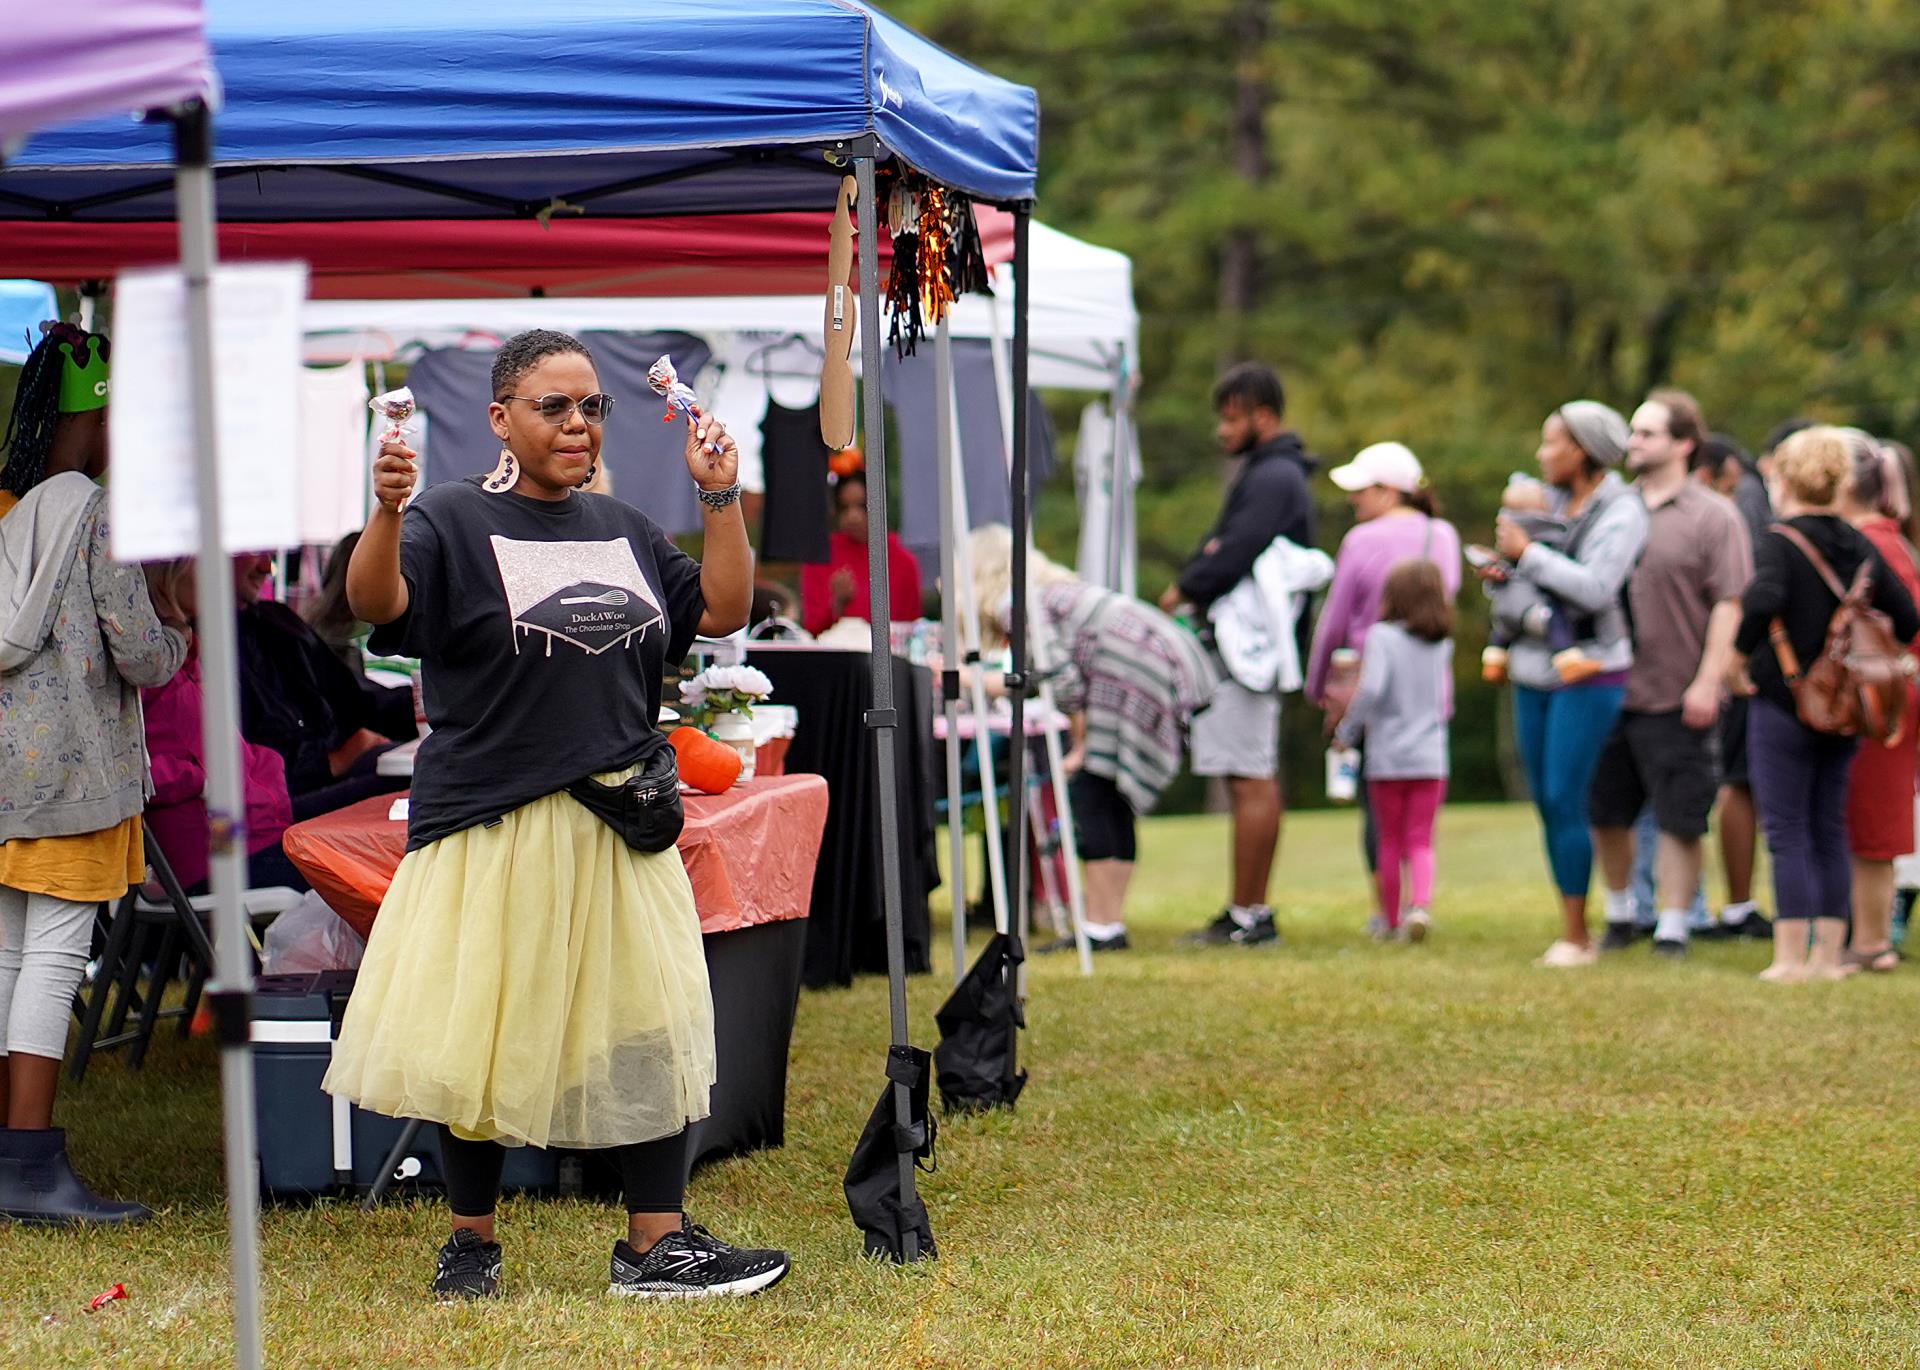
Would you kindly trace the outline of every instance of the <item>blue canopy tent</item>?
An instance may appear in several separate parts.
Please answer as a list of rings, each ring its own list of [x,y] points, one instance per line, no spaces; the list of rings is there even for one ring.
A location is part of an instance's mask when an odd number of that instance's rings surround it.
[[[1027,542],[1027,240],[1037,164],[1038,111],[1034,93],[977,70],[856,0],[659,0],[552,0],[532,10],[518,0],[335,0],[324,7],[259,5],[252,0],[209,0],[206,27],[224,89],[217,156],[209,111],[199,105],[175,113],[173,152],[120,119],[46,132],[0,173],[0,264],[4,264],[8,221],[86,224],[180,218],[189,291],[212,271],[214,211],[231,221],[326,224],[350,220],[611,217],[828,208],[849,169],[856,178],[865,375],[882,373],[875,166],[893,160],[1015,215],[1013,526],[1016,547]],[[884,432],[877,386],[861,399],[868,453],[874,710],[892,1034],[889,1062],[902,1198],[914,1199],[910,1085],[896,1067],[908,1045],[893,736],[896,719],[889,659]],[[231,594],[224,576],[201,577],[208,671],[231,660]],[[1026,559],[1013,559],[1013,736],[1022,736]],[[1022,749],[1013,748],[1013,830],[1023,831]],[[216,810],[239,813],[237,776],[213,792]],[[215,863],[215,887],[240,878],[236,861]],[[210,338],[202,298],[194,341],[204,357]],[[893,1255],[910,1261],[922,1254],[910,1231]],[[210,490],[211,443],[203,443],[203,486]],[[942,685],[958,700],[957,662]],[[211,383],[196,400],[210,421]],[[1014,907],[1025,909],[1025,862]]]
[[[668,0],[643,6],[620,0],[559,0],[533,8],[506,0],[335,0],[324,7],[259,5],[248,0],[212,0],[207,25],[224,90],[216,171],[218,215],[227,222],[531,216],[545,211],[620,216],[829,208],[837,179],[819,154],[863,138],[947,186],[1010,207],[1033,198],[1038,108],[1032,91],[986,75],[874,10],[850,0]],[[172,184],[166,147],[133,137],[120,120],[94,122],[40,134],[1,181],[11,218],[36,211],[76,221],[171,218]]]

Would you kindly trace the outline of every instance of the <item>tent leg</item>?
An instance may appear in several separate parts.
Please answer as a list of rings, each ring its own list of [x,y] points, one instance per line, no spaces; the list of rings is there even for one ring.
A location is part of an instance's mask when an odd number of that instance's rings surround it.
[[[942,559],[943,669],[940,683],[942,707],[947,729],[946,743],[950,890],[954,984],[958,985],[965,976],[967,959],[967,892],[962,771],[962,741],[959,735],[961,657],[958,608],[957,543],[961,521],[956,517],[952,459],[951,339],[949,318],[940,319],[936,336],[936,413]]]
[[[1128,509],[1131,503],[1130,462],[1127,453],[1127,392],[1128,383],[1127,358],[1123,346],[1110,400],[1112,426],[1108,467],[1108,586],[1130,596],[1135,592],[1128,573],[1126,550],[1128,544]]]
[[[993,355],[1004,423],[1012,412],[1011,432],[1004,432],[1010,480],[1010,496],[1015,519],[1014,543],[1032,553],[1033,541],[1030,526],[1022,528],[1028,505],[1027,482],[1015,477],[1014,456],[1025,448],[1025,401],[1016,397],[1024,393],[1015,377],[1024,378],[1024,368],[1008,364],[1003,352],[997,299],[990,306],[994,337]],[[1091,976],[1093,971],[1075,829],[1064,764],[1064,755],[1057,732],[1045,733],[1045,750],[1056,801],[1066,861],[1070,920],[1082,975]],[[1038,684],[1036,694],[1048,715],[1056,712],[1050,684],[1043,679]],[[1036,642],[1045,642],[1050,629],[1045,619],[1029,617],[1029,630]],[[1015,359],[1019,360],[1024,315],[1016,298]],[[1022,219],[1016,219],[1016,286],[1024,289],[1024,278],[1019,275]],[[1025,595],[1016,592],[1015,602],[1023,614],[1028,606]],[[1020,998],[1025,1001],[1025,963],[1020,967]],[[1024,579],[1026,558],[1017,559],[1015,575]],[[1027,903],[1022,902],[1022,938],[1027,928]],[[1022,892],[1030,896],[1030,885],[1023,881]]]
[[[981,619],[974,598],[974,568],[969,535],[970,518],[966,474],[960,458],[949,332],[947,350],[941,351],[936,337],[937,404],[946,405],[947,420],[942,424],[942,479],[951,482],[953,514],[942,521],[951,550],[952,572],[944,598],[955,625],[948,634],[947,653],[950,664],[963,664],[970,669],[968,700],[975,725],[976,751],[983,757],[980,776],[988,886],[996,932],[1005,933],[1010,926],[999,792],[991,757],[991,715],[980,671]]]
[[[198,465],[199,553],[196,572],[209,827],[216,952],[215,976],[204,994],[218,1030],[237,1365],[252,1370],[262,1363],[257,1209],[258,1184],[255,1094],[249,1035],[253,976],[242,897],[246,884],[244,810],[241,797],[234,597],[222,539],[213,365],[212,279],[216,252],[211,163],[213,140],[211,113],[197,100],[173,110],[178,216],[189,347],[189,389]]]
[[[891,1046],[909,1047],[902,895],[900,876],[898,778],[895,768],[896,719],[891,648],[887,542],[888,528],[884,426],[881,397],[882,351],[874,153],[870,150],[853,157],[857,182],[858,214],[858,264],[861,300],[863,376],[860,392],[865,441],[869,532],[868,536],[873,709],[868,717],[878,770],[877,799],[889,989]],[[895,1124],[901,1136],[913,1130],[912,1101],[908,1085],[893,1082]],[[916,1200],[916,1176],[912,1151],[899,1152],[901,1202],[910,1205]],[[920,1259],[918,1234],[910,1229],[904,1235],[903,1259],[910,1262]]]

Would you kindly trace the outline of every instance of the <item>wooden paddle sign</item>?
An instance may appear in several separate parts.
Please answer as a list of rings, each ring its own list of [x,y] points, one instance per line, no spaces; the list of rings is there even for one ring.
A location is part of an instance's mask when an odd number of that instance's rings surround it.
[[[828,273],[826,293],[819,411],[822,441],[830,449],[837,452],[852,445],[855,439],[855,384],[850,359],[858,321],[858,292],[850,283],[854,257],[854,224],[850,210],[857,190],[854,177],[843,177],[830,226]]]

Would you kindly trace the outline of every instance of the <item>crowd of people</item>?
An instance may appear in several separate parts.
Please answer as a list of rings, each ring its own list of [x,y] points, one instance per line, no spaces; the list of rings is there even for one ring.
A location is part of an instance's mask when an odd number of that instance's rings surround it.
[[[1237,462],[1218,520],[1154,610],[1136,603],[1131,618],[1160,635],[1175,628],[1206,644],[1216,683],[1196,710],[1164,683],[1153,694],[1158,715],[1186,719],[1191,770],[1224,780],[1231,816],[1229,900],[1216,919],[1183,940],[1196,945],[1261,945],[1280,936],[1269,893],[1282,820],[1277,723],[1295,651],[1308,641],[1301,684],[1335,744],[1355,746],[1373,936],[1419,942],[1433,927],[1436,880],[1435,826],[1449,774],[1453,609],[1464,559],[1490,601],[1481,679],[1511,692],[1516,739],[1559,907],[1559,932],[1537,964],[1567,970],[1648,939],[1655,955],[1684,956],[1694,936],[1771,938],[1770,982],[1828,979],[1893,968],[1894,860],[1914,851],[1916,637],[1920,637],[1920,556],[1909,536],[1916,476],[1909,451],[1860,431],[1791,421],[1771,433],[1757,461],[1729,436],[1711,432],[1695,399],[1678,389],[1655,389],[1629,418],[1597,400],[1570,400],[1544,418],[1533,471],[1509,479],[1488,545],[1468,544],[1436,512],[1420,461],[1403,443],[1378,442],[1329,474],[1354,511],[1309,637],[1315,462],[1285,420],[1284,390],[1272,370],[1252,363],[1229,370],[1214,391],[1219,446]],[[1234,661],[1247,595],[1264,604],[1281,669],[1251,676]],[[1704,910],[1702,848],[1717,808],[1727,896],[1716,915]],[[1142,714],[1121,690],[1129,654],[1115,651],[1102,661],[1109,718]],[[1770,919],[1752,897],[1757,822],[1772,857],[1776,898]],[[1125,946],[1123,913],[1108,906],[1096,926],[1095,946]],[[1150,808],[1158,788],[1118,785],[1131,816]],[[1105,801],[1087,803],[1096,834],[1112,827]],[[1599,929],[1589,915],[1596,855],[1601,874]]]
[[[1257,946],[1281,937],[1270,894],[1283,810],[1278,771],[1281,698],[1297,689],[1320,710],[1333,749],[1354,748],[1374,937],[1422,942],[1446,910],[1435,833],[1449,778],[1457,599],[1468,567],[1490,602],[1482,682],[1506,690],[1561,918],[1541,966],[1573,969],[1646,938],[1659,956],[1682,956],[1697,935],[1772,937],[1771,982],[1892,970],[1893,861],[1914,850],[1920,559],[1908,535],[1915,485],[1910,453],[1854,429],[1784,424],[1754,461],[1679,390],[1655,390],[1630,416],[1578,399],[1545,416],[1532,471],[1508,480],[1488,545],[1469,544],[1437,513],[1419,457],[1399,441],[1371,444],[1328,474],[1356,519],[1332,558],[1314,547],[1316,461],[1285,420],[1285,392],[1270,368],[1243,365],[1216,386],[1217,441],[1237,462],[1217,522],[1156,606],[1092,584],[1033,554],[1037,665],[1074,721],[1067,758],[1095,947],[1123,949],[1138,818],[1153,809],[1182,764],[1223,783],[1232,811],[1227,905],[1189,944]],[[408,852],[382,910],[336,1048],[326,1087],[375,1111],[437,1122],[453,1217],[433,1283],[448,1298],[495,1293],[502,1268],[492,1220],[504,1142],[608,1148],[624,1173],[629,1221],[611,1263],[617,1293],[753,1292],[786,1273],[784,1254],[732,1248],[684,1219],[685,1126],[704,1114],[715,1061],[697,918],[678,855],[620,795],[668,750],[656,726],[663,678],[699,633],[726,634],[748,621],[752,576],[733,445],[716,418],[690,420],[686,459],[708,521],[703,559],[686,556],[637,510],[591,490],[607,406],[586,347],[563,334],[534,331],[500,349],[488,412],[517,478],[497,492],[477,476],[415,494],[412,453],[390,442],[377,460],[368,528],[339,546],[304,617],[269,595],[270,557],[234,557],[249,881],[303,888],[279,841],[289,824],[404,786],[378,759],[416,731],[414,691],[368,680],[360,646],[421,661],[429,733],[411,789]],[[105,340],[63,325],[35,350],[22,376],[0,475],[0,706],[10,723],[0,742],[0,1218],[44,1222],[137,1222],[147,1210],[94,1195],[73,1172],[51,1110],[69,1015],[96,932],[95,908],[141,882],[154,843],[190,890],[205,890],[210,831],[192,562],[125,568],[110,557],[98,483],[106,464],[104,389],[69,382],[105,357]],[[838,554],[801,596],[811,620],[862,612],[865,505],[857,474],[836,490]],[[989,646],[1010,628],[1011,533],[990,526],[970,548]],[[1710,916],[1701,901],[1703,842],[1717,807],[1728,899]],[[627,587],[620,612],[554,616],[587,583]],[[1773,856],[1773,917],[1751,898],[1756,826]],[[553,937],[600,949],[585,959],[555,953]],[[1596,855],[1602,918],[1588,917]]]

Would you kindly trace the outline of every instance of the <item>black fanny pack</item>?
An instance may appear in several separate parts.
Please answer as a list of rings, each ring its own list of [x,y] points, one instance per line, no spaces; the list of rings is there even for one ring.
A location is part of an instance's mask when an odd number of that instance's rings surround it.
[[[616,785],[603,784],[590,777],[569,784],[565,792],[615,830],[631,849],[648,854],[663,852],[675,844],[685,822],[679,787],[676,752],[664,745],[635,775]]]

